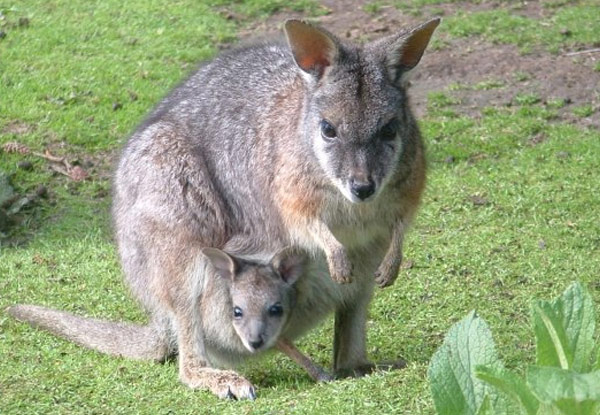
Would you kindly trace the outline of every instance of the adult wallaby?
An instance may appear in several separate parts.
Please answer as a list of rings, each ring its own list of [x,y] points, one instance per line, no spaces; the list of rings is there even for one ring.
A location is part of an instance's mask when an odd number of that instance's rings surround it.
[[[228,252],[266,257],[288,245],[306,250],[311,256],[304,275],[297,280],[305,299],[302,307],[297,306],[285,329],[285,338],[294,340],[335,310],[335,326],[333,368],[337,375],[365,373],[373,367],[366,357],[366,316],[375,283],[386,287],[394,282],[401,263],[403,235],[418,207],[425,182],[425,156],[419,130],[408,103],[404,75],[418,63],[440,19],[433,19],[411,30],[398,33],[359,47],[344,43],[324,29],[294,19],[285,22],[285,40],[239,47],[224,53],[204,65],[166,97],[132,135],[122,154],[115,177],[113,215],[122,266],[132,291],[150,313],[156,342],[136,344],[131,356],[161,359],[169,352],[169,342],[161,334],[174,330],[179,357],[180,381],[193,388],[208,388],[221,396],[224,389],[237,398],[251,397],[249,382],[232,372],[215,372],[207,355],[210,343],[200,311],[208,273],[202,251],[204,247],[225,248]],[[216,376],[226,388],[213,388]]]
[[[305,255],[284,250],[274,256],[270,263],[265,265],[240,259],[215,248],[206,248],[201,251],[212,265],[213,269],[207,269],[195,277],[202,281],[201,299],[198,303],[201,328],[205,339],[207,357],[213,367],[232,367],[275,346],[303,367],[315,381],[331,381],[331,376],[296,349],[292,342],[285,337],[285,332],[297,301],[305,302],[298,294],[295,284],[304,270]],[[155,325],[141,326],[79,317],[66,312],[33,305],[16,305],[8,308],[8,313],[19,320],[26,322],[81,345],[107,354],[140,358],[154,357],[160,359],[176,352],[175,328],[165,331]],[[239,395],[251,398],[255,395],[254,387],[234,372],[214,370],[208,388],[221,397],[233,396],[232,388]],[[236,385],[231,385],[231,379],[238,381]]]

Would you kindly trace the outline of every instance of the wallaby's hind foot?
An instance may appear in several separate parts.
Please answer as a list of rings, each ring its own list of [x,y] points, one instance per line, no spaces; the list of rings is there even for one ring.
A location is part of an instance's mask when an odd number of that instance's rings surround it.
[[[401,369],[406,368],[407,364],[405,360],[400,359],[393,361],[386,361],[375,363],[369,362],[361,365],[354,368],[348,369],[340,369],[336,370],[335,374],[335,378],[339,379],[343,378],[354,377],[361,377],[372,373],[376,371],[389,371]]]
[[[255,387],[246,379],[233,371],[216,369],[207,367],[183,367],[180,371],[180,381],[192,389],[205,389],[210,391],[221,399],[247,399],[254,400],[256,397]]]

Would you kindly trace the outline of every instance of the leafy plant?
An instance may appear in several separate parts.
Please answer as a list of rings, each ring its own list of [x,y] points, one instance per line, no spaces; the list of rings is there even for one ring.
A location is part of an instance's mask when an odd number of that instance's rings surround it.
[[[430,363],[428,376],[435,405],[439,415],[515,414],[519,412],[526,415],[556,414],[571,415],[592,415],[600,412],[600,355],[593,361],[594,350],[595,314],[592,298],[581,284],[573,283],[561,296],[552,301],[537,300],[532,302],[531,308],[533,328],[536,338],[536,365],[527,368],[525,379],[505,368],[496,353],[493,339],[485,321],[473,312],[452,327],[446,336],[443,344],[434,355]]]

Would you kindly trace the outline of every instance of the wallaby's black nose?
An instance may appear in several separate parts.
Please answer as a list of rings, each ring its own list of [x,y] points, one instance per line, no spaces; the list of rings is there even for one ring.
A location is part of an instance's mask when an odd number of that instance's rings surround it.
[[[365,200],[375,192],[375,184],[371,179],[367,182],[357,181],[353,179],[350,179],[350,189],[352,194],[361,200]]]
[[[250,344],[251,347],[256,350],[260,348],[264,343],[262,339],[255,341],[251,341]]]

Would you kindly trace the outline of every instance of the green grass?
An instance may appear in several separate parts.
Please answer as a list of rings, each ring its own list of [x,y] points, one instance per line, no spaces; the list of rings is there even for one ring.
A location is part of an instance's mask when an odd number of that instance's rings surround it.
[[[522,52],[527,53],[539,49],[545,49],[553,53],[557,53],[584,45],[596,45],[600,36],[600,28],[597,17],[600,13],[600,4],[594,0],[575,0],[541,1],[544,11],[544,16],[541,20],[526,16],[519,11],[525,7],[521,3],[505,0],[494,3],[484,0],[466,2],[466,7],[458,7],[450,13],[445,13],[443,9],[439,8],[439,4],[453,4],[456,0],[414,0],[411,1],[392,2],[397,8],[412,15],[424,18],[436,15],[443,15],[444,23],[439,30],[439,36],[433,40],[431,47],[435,49],[446,47],[448,39],[476,37],[495,44],[510,44],[518,46]],[[478,5],[492,5],[487,10],[469,11],[469,4]],[[374,2],[378,8],[391,2]],[[371,9],[371,3],[364,7]]]
[[[552,9],[553,13],[544,19],[538,20],[520,15],[506,7],[476,12],[458,12],[445,19],[444,30],[452,37],[460,37],[479,36],[493,43],[510,44],[517,45],[524,52],[530,51],[535,48],[543,47],[554,53],[581,44],[590,45],[596,43],[600,37],[600,26],[596,17],[600,14],[600,5],[596,2],[576,2],[576,5]]]
[[[367,12],[368,13],[375,14],[381,10],[382,5],[383,5],[381,1],[372,1],[363,5],[363,10]]]
[[[369,323],[369,352],[374,361],[402,357],[410,363],[405,370],[315,386],[301,370],[278,353],[239,369],[260,388],[257,402],[221,402],[207,393],[190,391],[177,381],[177,366],[173,362],[162,365],[107,357],[78,347],[16,322],[0,311],[0,410],[1,414],[88,413],[199,413],[230,414],[332,413],[430,414],[434,412],[426,378],[427,363],[449,327],[474,307],[490,325],[506,365],[534,358],[527,311],[532,298],[551,298],[563,291],[571,280],[581,280],[599,303],[600,287],[597,280],[600,263],[600,202],[595,192],[600,164],[600,132],[549,121],[564,103],[542,103],[537,96],[516,96],[510,108],[485,108],[479,118],[461,117],[453,110],[461,103],[442,92],[430,94],[429,116],[421,121],[430,159],[429,182],[421,212],[407,240],[405,256],[414,266],[404,271],[394,287],[378,292],[372,306]],[[0,43],[0,131],[16,120],[32,127],[25,134],[0,133],[0,144],[16,139],[41,152],[48,145],[55,153],[99,160],[117,151],[130,131],[158,99],[200,60],[215,54],[217,44],[235,39],[236,23],[226,19],[225,7],[253,20],[282,7],[283,3],[275,0],[200,3],[183,0],[172,2],[9,1],[0,5],[0,28],[8,34]],[[0,153],[0,169],[13,174],[12,183],[19,192],[29,192],[42,182],[48,186],[52,197],[27,212],[20,226],[8,236],[23,241],[19,246],[0,245],[0,309],[18,302],[43,304],[95,317],[143,322],[144,316],[130,298],[121,276],[110,227],[107,164],[99,161],[90,181],[75,183],[51,174],[45,162],[31,156]],[[333,326],[330,320],[301,341],[298,345],[323,365],[330,365]],[[494,33],[483,24],[464,31],[464,36],[491,39],[517,35],[510,33],[522,20],[492,11],[486,23],[503,29]],[[568,7],[552,8],[552,19],[582,17],[581,32],[598,33],[599,25],[589,20],[595,9],[587,3],[569,3]],[[461,86],[477,90],[500,87],[495,79],[482,84]],[[16,163],[25,158],[35,162],[32,171],[16,169]],[[545,44],[544,38],[530,35],[521,47]],[[29,17],[29,25],[18,26],[19,17]],[[450,17],[445,30],[458,31]],[[581,102],[581,117],[590,111]],[[114,102],[122,103],[122,109],[113,110]],[[310,2],[308,14],[318,9]],[[462,17],[476,21],[474,13]]]
[[[578,116],[583,118],[591,115],[594,113],[594,109],[591,104],[587,104],[582,106],[576,107],[573,109],[573,113]]]
[[[246,0],[242,1],[222,0],[211,0],[207,2],[213,6],[230,8],[241,14],[242,17],[249,18],[259,18],[266,17],[274,12],[288,10],[297,11],[305,13],[309,16],[321,14],[326,10],[316,2],[312,0],[296,0],[292,1],[278,0]]]

